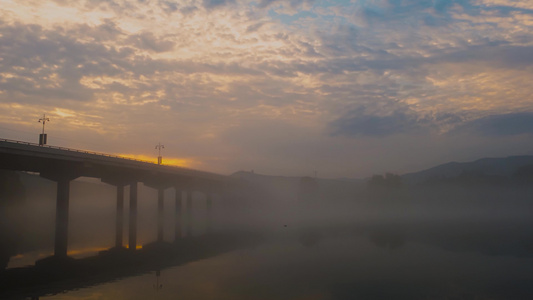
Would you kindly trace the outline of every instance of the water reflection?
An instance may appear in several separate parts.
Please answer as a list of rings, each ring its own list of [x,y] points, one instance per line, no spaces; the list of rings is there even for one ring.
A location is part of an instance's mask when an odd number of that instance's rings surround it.
[[[475,224],[453,222],[449,223],[419,223],[369,224],[326,228],[301,229],[287,235],[285,231],[269,235],[251,250],[244,244],[234,245],[236,250],[220,255],[222,246],[229,243],[206,239],[188,245],[184,243],[175,248],[161,249],[141,258],[103,254],[98,259],[88,258],[78,261],[77,268],[54,270],[42,268],[31,275],[20,273],[18,278],[35,282],[24,287],[25,296],[43,299],[312,299],[530,299],[533,295],[533,275],[532,226],[528,223]],[[5,298],[19,299],[16,294],[4,294]],[[35,289],[39,282],[46,285],[45,290]],[[143,251],[154,251],[154,246],[147,245]],[[96,272],[97,266],[103,268],[106,272]],[[1,275],[15,276],[8,270]],[[55,278],[53,282],[38,277]],[[171,257],[167,251],[180,254]],[[60,279],[62,272],[67,280]]]
[[[156,293],[156,298],[159,291],[160,290],[163,288],[163,284],[161,282],[160,284],[161,270],[156,270],[155,274],[156,278],[156,280],[153,286],[154,289]]]
[[[403,234],[400,233],[393,230],[381,229],[372,231],[369,235],[369,240],[373,242],[376,246],[393,250],[399,248],[403,246],[405,241]]]
[[[299,236],[299,241],[303,246],[308,247],[312,247],[318,244],[322,238],[322,235],[318,229],[305,229],[304,231],[303,229]]]
[[[257,242],[257,237],[242,233],[240,234],[212,234],[199,237],[182,239],[174,243],[154,243],[146,245],[140,250],[133,252],[124,248],[120,250],[115,248],[100,252],[99,255],[77,259],[70,257],[61,258],[53,256],[40,260],[33,266],[3,270],[0,274],[0,299],[23,299],[27,297],[37,298],[44,295],[55,294],[112,281],[126,277],[134,276],[156,270],[157,283],[153,286],[157,293],[163,286],[159,283],[160,269],[166,268],[218,255],[236,248],[240,248]]]
[[[291,238],[273,236],[251,251],[239,250],[174,267],[163,268],[159,274],[154,270],[147,274],[127,278],[109,283],[54,296],[42,297],[42,299],[154,299],[210,299],[359,299],[531,299],[533,292],[531,285],[533,261],[532,257],[519,257],[512,255],[488,255],[477,252],[449,250],[432,243],[425,243],[413,231],[401,237],[382,228],[363,234],[344,234],[354,230],[333,230],[331,234],[326,230],[321,233],[320,242],[311,248],[301,243],[301,234],[296,234]],[[163,271],[165,280],[164,288],[161,288]],[[394,230],[396,226],[386,229]]]

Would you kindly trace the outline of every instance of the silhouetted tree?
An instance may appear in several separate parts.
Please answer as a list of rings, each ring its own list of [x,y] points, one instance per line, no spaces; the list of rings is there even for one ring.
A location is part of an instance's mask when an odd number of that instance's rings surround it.
[[[374,175],[367,183],[368,195],[369,199],[388,202],[391,201],[395,202],[403,197],[401,191],[402,184],[402,180],[400,176],[391,173],[387,173],[384,175]]]
[[[391,188],[392,189],[398,188],[402,186],[402,181],[401,176],[394,174],[390,173],[386,173],[385,176],[381,175],[373,175],[372,177],[368,182],[368,186],[372,188],[375,187]]]

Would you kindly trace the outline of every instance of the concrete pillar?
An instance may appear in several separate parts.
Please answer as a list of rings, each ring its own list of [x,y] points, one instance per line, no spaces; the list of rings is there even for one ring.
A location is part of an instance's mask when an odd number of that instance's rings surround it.
[[[207,194],[206,192],[206,210],[207,210],[206,215],[207,221],[206,219],[207,225],[207,233],[212,233],[212,194],[208,192]]]
[[[175,241],[179,240],[182,236],[181,231],[181,225],[182,215],[181,217],[182,212],[181,208],[182,204],[182,191],[176,187],[175,192],[175,207],[174,226],[174,230],[175,228],[174,235],[174,239]]]
[[[137,245],[137,182],[130,183],[130,197],[129,220],[129,250],[135,250]]]
[[[54,256],[59,257],[67,257],[68,237],[68,230],[69,208],[70,179],[60,178],[62,179],[57,180],[57,189],[56,212],[55,237],[55,241]]]
[[[117,191],[116,212],[116,234],[115,247],[120,248],[118,247],[122,247],[123,243],[123,220],[124,198],[124,185],[117,185]]]
[[[163,241],[164,233],[164,189],[160,188],[158,190],[158,228],[157,239],[158,243]]]
[[[188,190],[190,191],[186,191],[186,236],[191,237],[192,235],[192,191]]]

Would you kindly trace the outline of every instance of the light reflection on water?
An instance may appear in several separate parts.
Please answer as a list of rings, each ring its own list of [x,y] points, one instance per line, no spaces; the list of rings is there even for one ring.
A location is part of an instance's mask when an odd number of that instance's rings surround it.
[[[7,269],[17,268],[29,266],[33,265],[39,260],[49,256],[53,255],[53,250],[39,250],[37,251],[32,251],[21,254],[11,257],[7,266]],[[70,257],[78,259],[92,256],[96,255],[101,251],[109,249],[109,247],[94,247],[92,248],[76,248],[68,250],[67,255]],[[142,248],[142,246],[138,246],[138,248]]]
[[[397,242],[399,237],[385,233],[372,236],[360,235],[338,235],[320,239],[315,243],[304,243],[300,237],[288,235],[274,239],[254,248],[243,249],[176,267],[161,270],[159,279],[154,272],[96,286],[47,297],[41,299],[237,299],[452,299],[530,299],[533,294],[533,287],[528,286],[533,280],[533,259],[529,257],[517,257],[509,255],[488,255],[473,251],[450,251],[431,244],[414,241]],[[162,285],[162,289],[154,289],[157,280]]]

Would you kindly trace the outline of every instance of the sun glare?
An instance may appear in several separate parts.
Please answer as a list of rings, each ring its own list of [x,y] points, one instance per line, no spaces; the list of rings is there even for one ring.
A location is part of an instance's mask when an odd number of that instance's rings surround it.
[[[193,168],[201,164],[199,162],[189,158],[163,157],[162,165],[173,166],[188,168]],[[150,156],[142,154],[125,154],[119,153],[121,154],[115,154],[118,156],[133,159],[139,160],[156,164],[157,162],[157,156]]]

